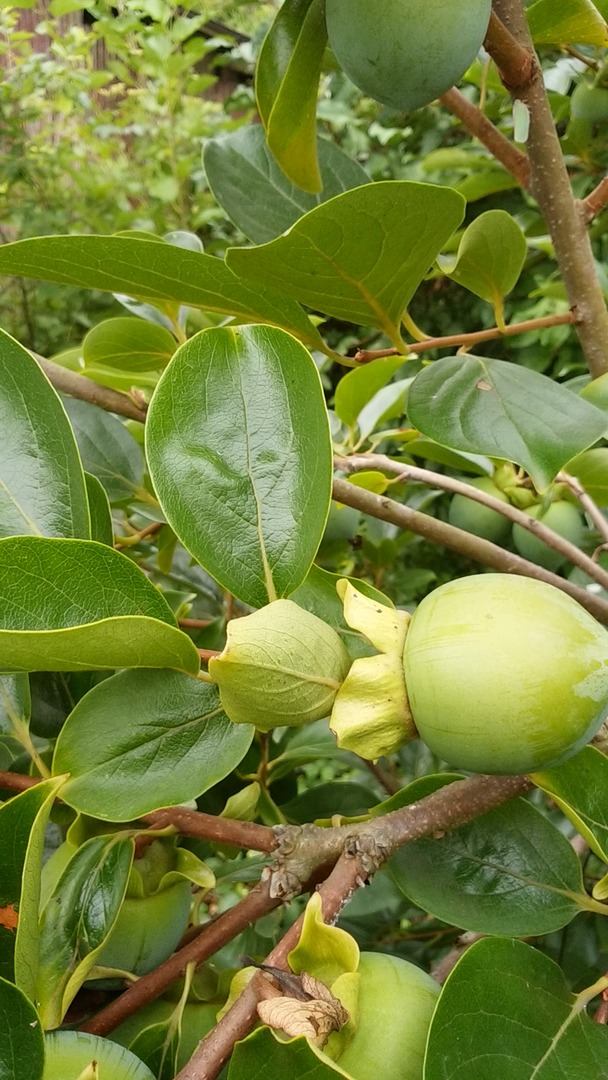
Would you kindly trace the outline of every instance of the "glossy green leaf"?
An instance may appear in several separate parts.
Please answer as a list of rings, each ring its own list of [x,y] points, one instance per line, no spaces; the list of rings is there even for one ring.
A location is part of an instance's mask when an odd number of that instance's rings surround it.
[[[28,961],[31,942],[26,937],[30,930],[36,938],[40,875],[46,823],[57,791],[63,778],[43,782],[15,796],[0,807],[0,865],[2,869],[0,879],[0,975],[14,981],[27,992],[30,986],[21,979],[23,963]]]
[[[228,265],[238,274],[253,281],[263,281],[319,311],[349,321],[382,329],[401,351],[403,347],[400,330],[401,317],[411,298],[443,246],[462,221],[465,204],[461,196],[447,188],[405,181],[383,181],[350,190],[324,203],[301,218],[285,236],[255,249],[229,249],[226,256]]]
[[[44,1064],[44,1036],[39,1018],[33,1006],[19,989],[7,980],[0,978],[0,1080],[42,1080]]]
[[[342,422],[350,427],[354,426],[363,407],[374,397],[377,392],[389,382],[404,363],[404,358],[400,356],[381,358],[350,371],[341,378],[336,389],[334,404],[335,411]]]
[[[608,448],[596,448],[584,452],[565,464],[564,471],[579,480],[585,491],[595,503],[603,507],[608,507]]]
[[[177,346],[175,338],[164,328],[141,319],[127,317],[104,320],[91,329],[84,338],[82,346],[82,354],[85,367],[100,365],[136,373],[159,370],[166,366]]]
[[[370,179],[362,167],[332,142],[318,138],[317,149],[323,190],[315,195],[306,193],[290,182],[278,166],[267,145],[263,128],[256,124],[206,142],[203,157],[208,182],[218,203],[230,218],[253,243],[262,244],[272,240],[286,231],[303,215],[321,203],[347,190],[368,183]]]
[[[120,236],[67,235],[31,238],[0,246],[0,274],[16,275],[104,291],[125,293],[134,298],[155,302],[172,301],[238,318],[248,322],[261,322],[286,328],[314,348],[323,344],[320,337],[301,308],[284,296],[278,295],[258,277],[254,285],[238,279],[221,259],[164,243],[158,238],[145,239]]]
[[[231,724],[221,709],[217,688],[175,671],[125,671],[103,681],[80,700],[63,727],[57,743],[53,766],[56,773],[71,773],[61,797],[77,810],[105,820],[126,821],[163,806],[172,806],[195,798],[229,774],[241,761],[253,739],[253,726]],[[116,717],[127,710],[128,726],[116,724]]]
[[[173,614],[162,595],[133,562],[119,552],[92,541],[50,539],[34,537],[17,537],[0,540],[0,671],[84,670],[123,667],[175,667],[196,673],[199,665],[198,653],[190,639],[177,628]]]
[[[39,1004],[39,1013],[46,1029],[59,1026],[71,1001],[86,978],[116,921],[126,891],[133,858],[134,841],[128,833],[119,833],[112,836],[93,837],[80,847],[67,865],[40,915],[40,957],[36,983],[36,999]]]
[[[42,1080],[155,1080],[154,1076],[145,1064],[138,1059],[135,1054],[113,1041],[78,1031],[55,1031],[47,1034],[45,1041],[45,1065]],[[95,1064],[96,1071],[87,1073]]]
[[[533,779],[535,784],[550,795],[584,837],[591,848],[603,861],[608,862],[608,758],[595,747],[587,746],[575,756],[554,769],[534,774]]]
[[[89,538],[90,525],[84,477],[74,437],[59,398],[33,357],[9,335],[0,330],[0,428],[2,435],[0,450],[0,537],[25,534]]]
[[[408,414],[411,421],[424,434],[453,449],[510,460],[524,467],[539,490],[545,490],[565,463],[602,437],[606,429],[606,421],[601,412],[547,377],[504,361],[469,354],[443,358],[423,370],[414,380],[408,397]]]
[[[568,924],[580,911],[575,895],[584,893],[580,863],[568,840],[538,811],[523,800],[518,800],[483,815],[440,839],[423,839],[403,847],[389,862],[389,872],[400,889],[418,906],[444,921],[466,929],[488,934],[541,935]]]
[[[105,489],[98,478],[91,473],[85,472],[85,479],[91,524],[91,539],[111,547],[114,541],[113,527],[109,499]]]
[[[503,308],[503,299],[512,290],[520,276],[526,256],[527,248],[526,241],[521,229],[510,214],[502,210],[490,210],[478,216],[467,228],[463,234],[455,261],[446,256],[438,259],[440,268],[462,286],[493,305],[498,325],[504,325]]]
[[[135,499],[150,498],[144,487],[145,462],[141,447],[122,422],[98,406],[68,397],[64,404],[74,431],[85,469],[102,483],[112,504]]]
[[[336,1075],[344,1077],[350,1076],[338,1067],[318,1058],[306,1039],[302,1037],[285,1042],[278,1042],[267,1028],[261,1028],[246,1039],[236,1044],[231,1060],[227,1080],[266,1080],[278,1078],[282,1080],[336,1080]]]
[[[518,941],[497,938],[481,940],[466,951],[446,982],[431,1023],[425,1061],[425,1080],[531,1080],[587,1080],[605,1078],[608,1056],[608,1028],[593,1022],[585,1012],[588,996],[571,994],[560,968],[538,950]]]
[[[308,572],[323,533],[330,502],[332,463],[328,419],[318,372],[308,352],[292,337],[271,326],[205,329],[181,347],[161,379],[150,406],[146,428],[147,452],[152,479],[166,517],[185,547],[217,581],[244,602],[258,607],[294,591]]]
[[[256,96],[269,147],[284,173],[292,182],[305,191],[315,193],[323,189],[317,156],[316,106],[322,62],[327,40],[323,0],[285,0],[268,32],[260,51],[256,72]]]
[[[589,45],[603,47],[608,46],[608,27],[595,6],[590,0],[538,0],[527,9],[526,15],[533,39],[536,45]]]

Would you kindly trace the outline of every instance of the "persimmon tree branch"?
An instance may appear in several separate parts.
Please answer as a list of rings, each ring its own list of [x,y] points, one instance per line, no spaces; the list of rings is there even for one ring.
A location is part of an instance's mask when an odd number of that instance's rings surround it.
[[[380,496],[349,483],[345,480],[336,478],[333,483],[333,497],[337,502],[354,507],[362,512],[389,522],[457,552],[497,571],[535,578],[558,587],[576,600],[601,622],[608,626],[608,601],[537,565],[486,540],[465,532],[447,523],[422,513],[384,496]]]
[[[408,345],[409,352],[416,354],[425,351],[450,347],[465,348],[470,348],[480,343],[547,328],[554,326],[571,324],[575,322],[575,315],[570,311],[506,325],[503,329],[494,327],[479,331],[426,339]],[[400,355],[399,350],[393,347],[381,350],[369,350],[359,349],[353,358],[360,363],[365,363],[378,358],[394,355]]]
[[[319,888],[325,922],[333,922],[355,891],[396,851],[405,844],[440,831],[457,827],[531,789],[532,783],[522,776],[476,776],[447,786],[416,803],[356,827],[342,830],[348,834],[342,852],[330,874]],[[177,1075],[176,1080],[214,1080],[225,1064],[236,1042],[247,1034],[257,1019],[258,980],[255,976],[223,1018],[201,1043],[193,1056]],[[298,942],[304,921],[301,916],[290,928],[266,959],[266,963],[288,970],[288,955]]]
[[[478,107],[469,101],[461,91],[453,87],[439,98],[442,104],[450,110],[462,123],[491,153],[514,177],[522,187],[526,188],[529,181],[529,165],[526,155],[517,149],[511,142],[484,114]]]
[[[146,414],[128,395],[107,387],[103,386],[84,376],[69,370],[37,354],[31,353],[55,389],[70,396],[95,404],[106,410],[133,420],[145,422]]]
[[[608,176],[603,178],[592,192],[579,202],[579,208],[585,223],[590,223],[605,207],[608,203]]]
[[[590,239],[578,204],[573,195],[567,169],[544,86],[542,73],[527,26],[522,0],[493,0],[493,9],[485,45],[497,66],[504,85],[527,109],[530,123],[527,145],[530,174],[529,190],[537,202],[551,236],[557,261],[567,294],[569,304],[575,315],[577,332],[589,370],[595,378],[608,370],[608,313],[596,271]]]
[[[141,820],[155,829],[162,829],[171,826],[182,836],[205,839],[216,842],[268,853],[273,852],[277,846],[277,837],[273,828],[252,822],[229,819],[179,807],[168,807],[143,816]]]
[[[542,523],[511,504],[500,500],[464,481],[426,469],[401,463],[381,454],[360,454],[334,460],[335,467],[344,472],[349,473],[370,469],[376,469],[394,474],[402,480],[423,483],[456,494],[462,495],[491,509],[530,532],[547,545],[560,553],[608,591],[608,573],[578,547]],[[583,505],[585,494],[580,484],[573,488],[573,479],[563,474],[563,480],[575,493]],[[606,523],[596,506],[596,513],[606,528]]]
[[[608,521],[599,508],[583,487],[578,478],[563,471],[557,475],[556,480],[564,483],[578,500],[582,508],[588,515],[597,529],[604,543],[608,543]]]

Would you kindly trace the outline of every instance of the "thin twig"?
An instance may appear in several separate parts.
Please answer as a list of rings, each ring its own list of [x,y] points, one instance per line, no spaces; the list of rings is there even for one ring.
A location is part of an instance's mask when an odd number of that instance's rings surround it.
[[[608,601],[573,583],[491,542],[459,529],[388,498],[365,490],[341,479],[333,479],[333,498],[339,503],[351,506],[365,513],[391,523],[422,536],[434,543],[442,545],[486,566],[501,572],[534,578],[553,585],[570,595],[601,622],[608,625]]]
[[[205,839],[220,843],[234,845],[242,848],[269,853],[277,848],[277,840],[273,828],[252,822],[233,820],[179,807],[170,807],[158,810],[141,817],[141,820],[155,829],[173,826],[180,835]]]
[[[526,188],[529,181],[529,164],[526,156],[513,145],[508,138],[491,123],[480,109],[469,101],[461,91],[454,87],[442,95],[439,99],[464,125],[491,153],[514,177],[521,186]]]
[[[335,468],[347,473],[376,469],[391,473],[406,481],[421,483],[464,496],[489,508],[530,532],[547,545],[561,554],[608,591],[608,573],[575,545],[533,517],[508,502],[503,502],[490,494],[463,481],[422,468],[398,462],[385,455],[377,454],[362,454],[344,458],[335,458]],[[563,482],[569,484],[579,499],[579,490],[586,497],[579,483],[563,474]],[[595,506],[595,513],[602,519],[604,528],[608,529],[608,523]],[[577,488],[573,487],[574,483],[578,484]]]
[[[597,529],[604,542],[608,542],[608,521],[594,501],[585,490],[583,486],[577,478],[562,470],[556,477],[557,481],[566,484],[571,492],[575,495],[584,511],[585,511]]]
[[[594,190],[579,202],[579,208],[583,217],[584,222],[588,224],[603,210],[608,203],[608,176],[605,176],[599,183]]]
[[[84,376],[72,371],[36,354],[32,354],[53,386],[61,392],[96,405],[108,411],[144,423],[146,418],[146,412],[136,405],[129,396],[110,388],[103,386]]]
[[[495,327],[475,332],[451,335],[426,339],[408,345],[408,350],[414,354],[425,351],[450,347],[464,347],[469,348],[477,344],[488,341],[521,334],[554,326],[572,324],[576,321],[574,314],[570,311],[506,325],[503,330]],[[396,348],[388,348],[383,350],[358,350],[354,357],[355,361],[362,363],[366,363],[378,358],[394,355],[401,355]]]

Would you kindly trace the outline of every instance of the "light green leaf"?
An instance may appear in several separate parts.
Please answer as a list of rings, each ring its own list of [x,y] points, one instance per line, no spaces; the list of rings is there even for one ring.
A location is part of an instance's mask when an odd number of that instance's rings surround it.
[[[2,871],[0,882],[0,911],[5,916],[0,922],[0,975],[14,981],[30,996],[32,970],[30,966],[31,960],[32,938],[36,941],[38,920],[38,899],[40,887],[40,872],[47,820],[57,791],[64,779],[58,778],[37,785],[10,799],[0,807],[0,864]]]
[[[162,377],[150,406],[146,428],[148,460],[153,481],[165,515],[185,547],[220,584],[246,603],[259,607],[278,597],[288,596],[303,580],[313,560],[324,529],[330,502],[332,461],[328,419],[318,372],[308,352],[290,336],[272,327],[245,327],[237,329],[217,328],[202,331],[180,348]]]
[[[395,883],[416,905],[449,924],[482,933],[524,936],[548,933],[569,923],[580,911],[576,896],[584,893],[580,862],[566,838],[534,807],[520,799],[483,815],[439,839],[423,839],[405,846],[389,861],[388,868]]]
[[[279,326],[290,331],[314,348],[322,347],[322,339],[299,305],[274,292],[260,278],[253,284],[239,280],[221,259],[165,243],[158,238],[143,239],[125,236],[68,235],[31,238],[0,246],[0,274],[16,275],[104,291],[125,293],[130,297],[155,302],[172,301],[238,318],[247,322],[261,322]]]
[[[589,45],[603,47],[608,46],[608,27],[595,6],[590,0],[537,0],[526,12],[529,26],[535,45]]]
[[[323,0],[285,0],[266,36],[259,55],[256,73],[256,96],[260,115],[265,128],[269,147],[287,177],[305,191],[315,193],[323,189],[316,151],[316,105],[321,67],[327,40]]]
[[[456,1080],[466,1076],[466,1080],[567,1080],[588,1080],[605,1076],[608,1056],[608,1028],[592,1021],[584,1010],[592,993],[572,994],[559,967],[538,950],[516,940],[486,938],[478,942],[466,951],[447,980],[432,1019],[425,1061],[424,1080]]]
[[[145,460],[140,446],[122,422],[106,411],[94,405],[71,398],[65,398],[65,407],[77,440],[84,467],[103,484],[112,504],[149,497],[144,488]]]
[[[90,524],[83,471],[73,434],[58,396],[32,356],[7,334],[0,330],[0,428],[2,435],[0,450],[0,537],[25,534],[89,538]]]
[[[156,1080],[148,1067],[137,1058],[135,1054],[110,1040],[78,1031],[55,1031],[47,1034],[45,1041],[45,1065],[42,1080],[98,1080],[94,1073],[87,1074],[87,1070],[92,1068],[94,1064],[100,1080]]]
[[[222,711],[216,687],[174,671],[123,671],[95,686],[76,706],[64,725],[57,742],[53,764],[54,772],[71,774],[61,797],[75,809],[103,820],[126,821],[164,806],[172,806],[195,798],[221,780],[239,764],[253,739],[253,726],[232,724]],[[129,718],[128,728],[116,724],[116,717],[127,709]]]
[[[592,849],[604,862],[608,862],[608,758],[595,747],[587,746],[572,758],[554,769],[534,774],[532,778],[535,784],[550,795],[576,827]]]
[[[166,366],[177,346],[175,338],[165,328],[141,319],[131,318],[113,318],[101,322],[90,330],[84,338],[82,346],[82,354],[85,367],[100,365],[132,372],[156,371]]]
[[[44,1064],[44,1035],[39,1018],[33,1006],[19,989],[7,980],[0,978],[0,1080],[42,1080]]]
[[[228,265],[240,276],[256,281],[265,280],[273,287],[321,312],[349,321],[379,328],[403,351],[400,322],[405,309],[442,247],[462,221],[465,204],[461,196],[447,188],[405,181],[384,181],[356,188],[337,196],[311,211],[298,221],[285,236],[255,249],[229,249],[226,256]]]
[[[91,538],[110,547],[114,544],[114,538],[110,504],[105,490],[99,479],[91,473],[85,472],[85,478],[91,523]]]
[[[503,299],[513,288],[519,277],[525,261],[527,247],[524,235],[512,216],[503,210],[490,210],[478,216],[467,228],[463,234],[455,261],[447,256],[438,258],[438,263],[442,271],[473,293],[493,305],[498,327],[504,327]]]
[[[601,412],[547,377],[528,369],[495,359],[468,354],[441,359],[425,369],[415,378],[409,393],[408,414],[411,421],[422,433],[453,449],[509,460],[525,467],[539,491],[545,490],[559,471],[571,458],[597,441],[606,432],[606,420]]]
[[[360,952],[356,941],[349,933],[324,921],[321,898],[318,893],[314,893],[306,905],[301,933],[298,943],[288,956],[290,969],[298,974],[304,971],[329,986],[341,975],[347,972],[355,972],[359,964]]]
[[[382,357],[349,372],[342,377],[336,389],[334,404],[335,411],[342,422],[350,427],[354,426],[362,409],[375,395],[378,391],[388,383],[404,363],[404,357]]]
[[[71,1001],[86,978],[116,921],[126,891],[133,858],[134,841],[128,833],[119,833],[114,835],[94,837],[79,848],[63,871],[40,916],[40,959],[36,982],[36,995],[40,1016],[45,1028],[58,1028]]]
[[[125,556],[103,545],[89,541],[19,537],[0,540],[0,671],[84,670],[123,667],[175,667],[195,673],[199,665],[198,653],[190,639],[177,628],[173,614],[162,595],[135,564]]]
[[[578,480],[586,492],[594,502],[603,507],[608,507],[608,449],[604,447],[586,451],[566,463],[564,471]]]
[[[231,1060],[227,1080],[265,1080],[277,1078],[281,1080],[336,1080],[336,1075],[350,1078],[350,1074],[346,1073],[335,1064],[331,1064],[328,1059],[322,1060],[317,1056],[306,1038],[302,1037],[284,1042],[278,1042],[268,1028],[262,1028],[244,1040],[236,1044]]]
[[[203,157],[208,182],[219,204],[230,218],[253,243],[262,244],[272,240],[286,231],[303,215],[321,203],[343,192],[370,182],[370,178],[359,164],[343,152],[338,146],[323,139],[316,140],[323,190],[316,195],[308,194],[290,182],[278,166],[267,145],[263,128],[258,125],[242,127],[231,134],[206,141]]]

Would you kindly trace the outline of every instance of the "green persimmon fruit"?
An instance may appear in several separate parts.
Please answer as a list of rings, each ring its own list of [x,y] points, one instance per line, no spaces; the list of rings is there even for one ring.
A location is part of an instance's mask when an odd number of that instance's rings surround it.
[[[96,962],[96,966],[125,970],[140,976],[154,969],[172,954],[188,925],[192,896],[191,883],[186,880],[179,880],[167,888],[143,897],[126,896],[115,924]]]
[[[416,609],[409,627],[404,648],[404,671],[409,704],[418,733],[431,750],[454,766],[481,773],[523,774],[554,766],[580,750],[597,731],[608,712],[608,632],[572,598],[553,586],[531,579],[486,573],[452,581],[431,592]]]
[[[463,495],[453,495],[449,508],[448,517],[450,524],[465,531],[498,544],[504,544],[509,538],[511,531],[511,522],[500,513],[470,499]],[[509,499],[493,482],[489,476],[470,481],[471,486],[492,496],[505,504],[509,504]]]
[[[101,1037],[78,1031],[52,1031],[45,1036],[45,1061],[42,1080],[154,1080],[154,1076],[145,1064],[132,1053],[115,1042]]]
[[[424,1052],[431,1019],[440,991],[439,985],[426,973],[414,965],[398,957],[386,954],[363,952],[360,957],[358,972],[361,977],[359,986],[358,1017],[353,1038],[336,1060],[337,1065],[356,1080],[422,1080]]]
[[[329,43],[342,68],[359,89],[376,100],[401,111],[411,112],[432,101],[457,83],[475,58],[484,40],[491,11],[491,0],[359,0],[326,0],[326,19]]]
[[[541,506],[537,505],[526,511],[530,517],[534,518],[577,546],[580,546],[584,533],[584,524],[580,512],[572,503],[561,500],[552,503],[543,514]],[[527,559],[549,570],[556,571],[568,561],[564,555],[547,545],[533,534],[521,526],[513,525],[513,542],[518,552]]]

